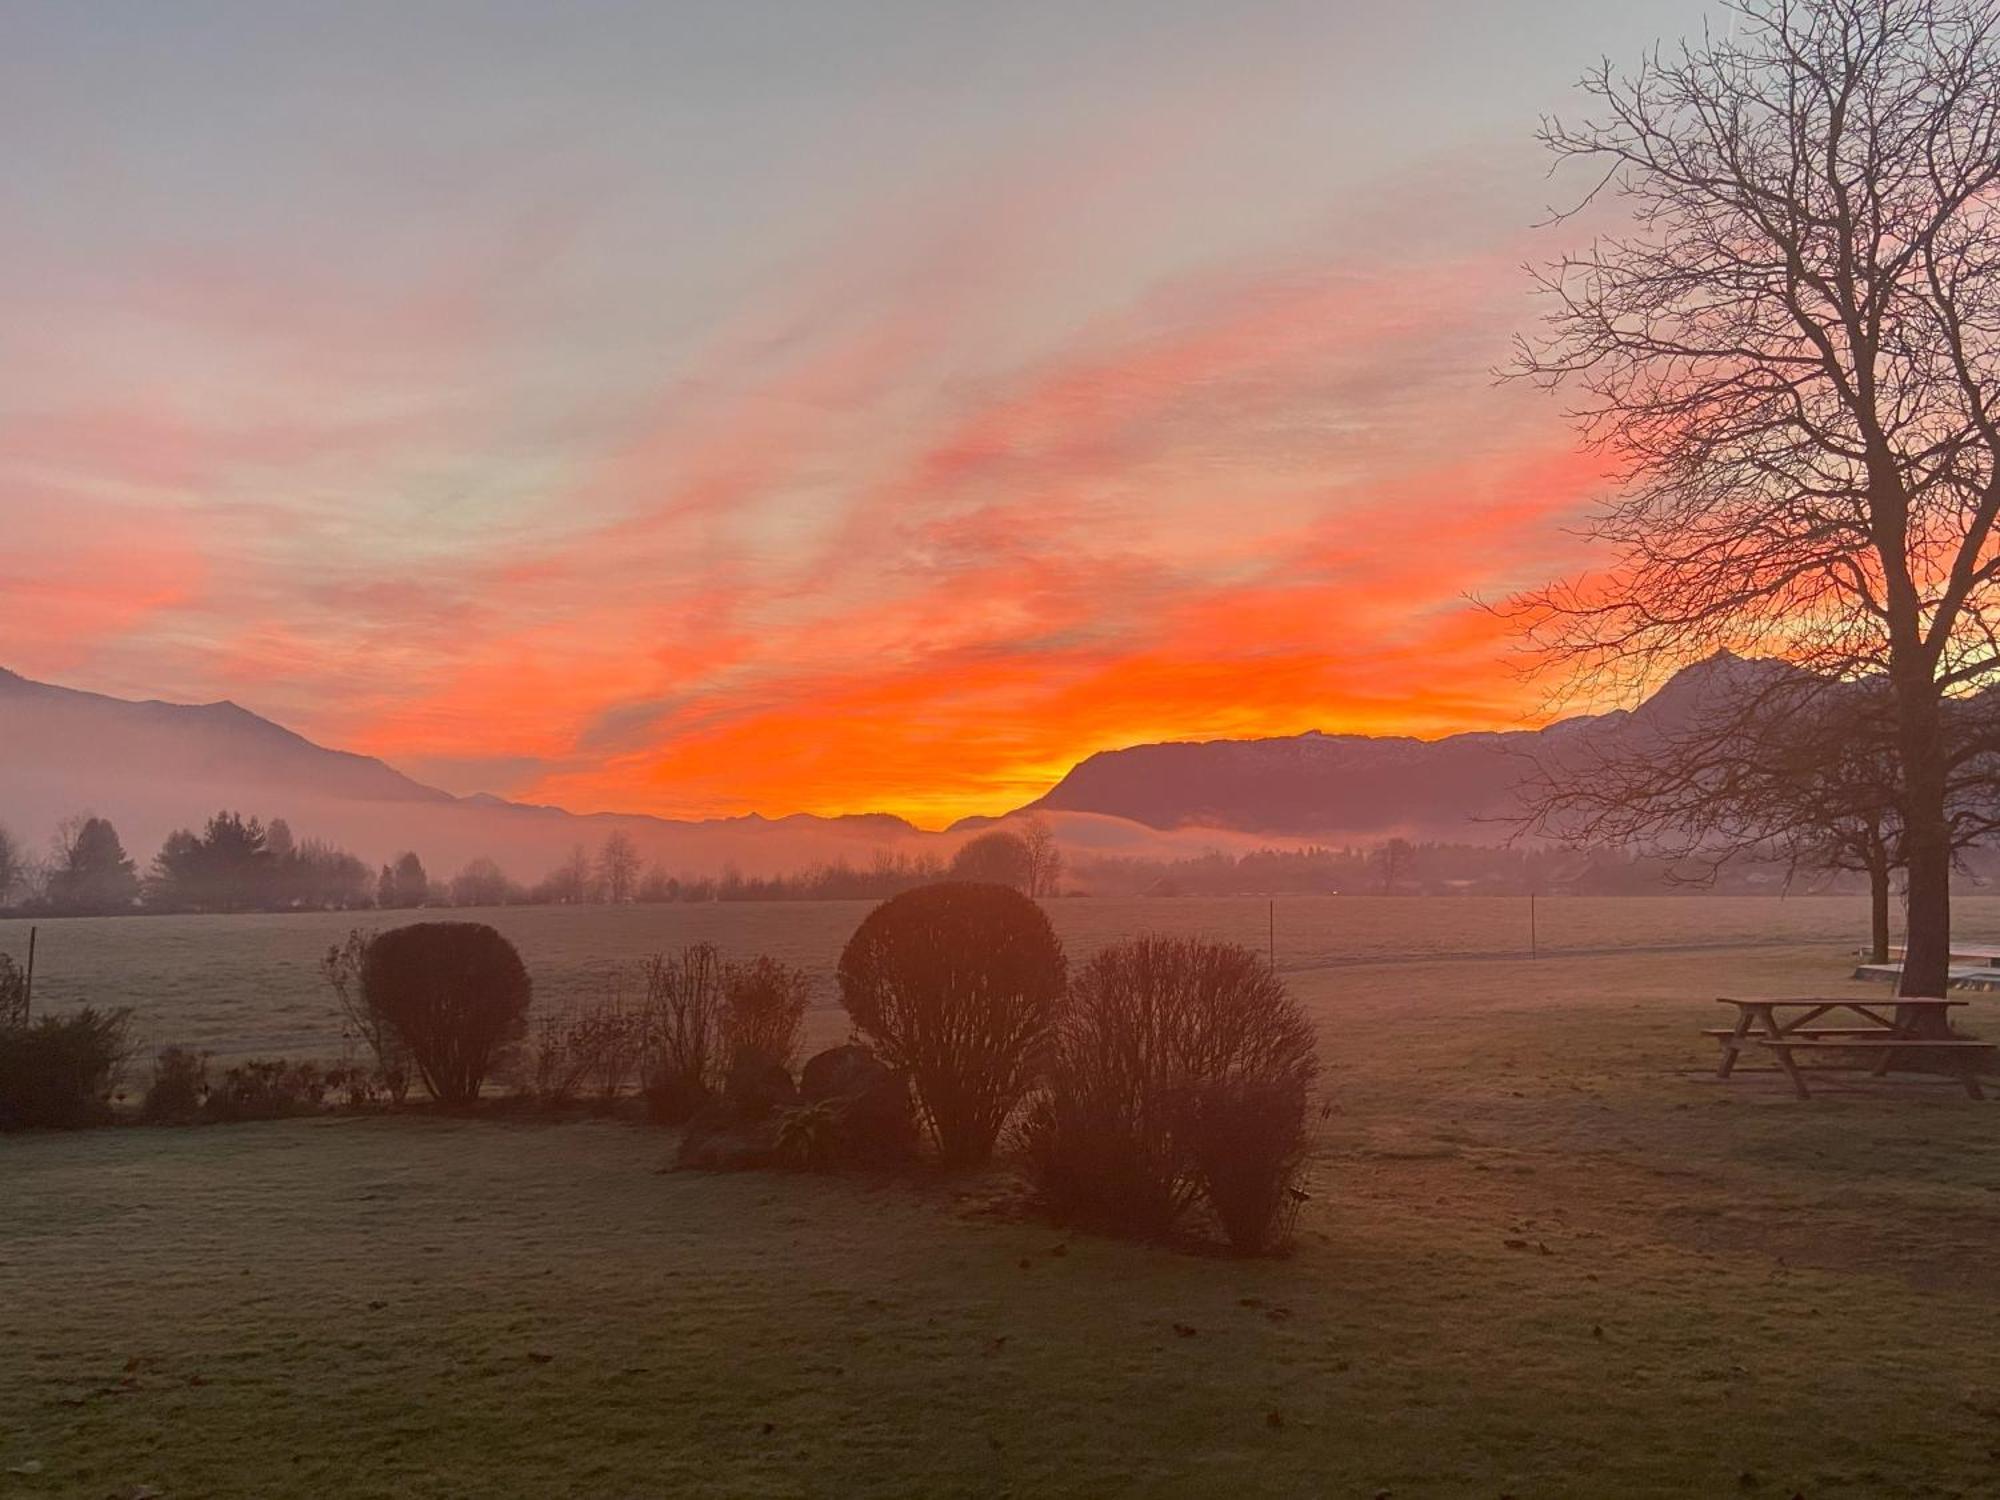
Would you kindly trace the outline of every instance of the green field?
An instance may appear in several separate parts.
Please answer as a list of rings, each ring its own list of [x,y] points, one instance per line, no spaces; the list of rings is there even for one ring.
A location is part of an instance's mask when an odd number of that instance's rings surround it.
[[[1321,1027],[1328,1104],[1293,1257],[1253,1264],[1061,1234],[1024,1216],[1008,1172],[957,1180],[667,1174],[672,1134],[621,1124],[364,1117],[0,1140],[0,1471],[0,1495],[224,1497],[1040,1495],[1515,1497],[1992,1495],[2000,1492],[2000,1107],[1918,1080],[1841,1087],[1801,1104],[1767,1074],[1716,1082],[1705,1040],[1716,992],[1848,992],[1857,902],[1547,902],[1542,935],[1568,956],[1501,958],[1517,912],[1498,901],[1281,903],[1278,956]],[[274,1038],[319,1001],[294,968],[338,923],[254,918],[44,926],[55,971],[198,1042]],[[858,907],[504,913],[545,989],[588,981],[593,962],[702,934],[827,964]],[[1262,938],[1262,903],[1074,904],[1055,909],[1074,947],[1143,925]],[[2000,1000],[1974,996],[1965,1024],[2000,1036]],[[271,1001],[299,1017],[260,1033],[250,1022]]]

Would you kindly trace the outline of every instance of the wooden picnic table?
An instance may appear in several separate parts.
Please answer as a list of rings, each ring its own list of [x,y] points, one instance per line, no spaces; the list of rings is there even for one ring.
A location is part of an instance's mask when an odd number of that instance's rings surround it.
[[[1887,1002],[1839,997],[1749,998],[1720,997],[1717,1003],[1737,1007],[1735,1025],[1707,1032],[1718,1039],[1724,1049],[1717,1076],[1729,1077],[1744,1046],[1756,1045],[1770,1050],[1802,1099],[1811,1095],[1794,1053],[1821,1050],[1876,1053],[1871,1074],[1882,1077],[1899,1057],[1951,1060],[1971,1098],[1984,1098],[1977,1079],[1977,1064],[1996,1050],[1994,1043],[1946,1036],[1944,1024],[1950,1009],[1970,1003],[1956,999],[1899,996]],[[1867,1024],[1820,1024],[1827,1016],[1857,1018]]]

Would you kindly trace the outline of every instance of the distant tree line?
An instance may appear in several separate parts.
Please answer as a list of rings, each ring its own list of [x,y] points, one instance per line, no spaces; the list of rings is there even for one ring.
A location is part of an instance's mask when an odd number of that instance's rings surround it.
[[[62,821],[44,857],[32,857],[4,827],[0,827],[0,909],[54,915],[112,915],[136,912],[226,912],[476,907],[518,904],[614,904],[723,901],[878,900],[950,878],[1004,884],[1036,897],[1058,894],[1064,862],[1049,827],[1038,818],[981,833],[961,846],[949,863],[935,855],[879,852],[864,866],[838,859],[789,874],[747,877],[730,865],[719,875],[675,875],[657,862],[647,865],[632,835],[616,829],[594,851],[579,843],[559,866],[533,885],[518,884],[491,857],[476,857],[449,879],[433,879],[418,854],[407,850],[375,872],[357,856],[320,839],[296,839],[288,823],[224,810],[209,818],[202,828],[173,831],[144,872],[127,852],[110,820],[86,812]]]
[[[1210,896],[1253,895],[1653,895],[1700,890],[1734,894],[1868,891],[1868,875],[1835,867],[1807,868],[1779,857],[1739,857],[1720,869],[1701,857],[1674,857],[1614,843],[1571,847],[1489,846],[1392,838],[1371,846],[1265,849],[1239,854],[1215,851],[1176,860],[1103,856],[1076,863],[1077,882],[1093,895]],[[1963,873],[1969,881],[2000,875],[2000,859],[1974,850],[1966,856]]]

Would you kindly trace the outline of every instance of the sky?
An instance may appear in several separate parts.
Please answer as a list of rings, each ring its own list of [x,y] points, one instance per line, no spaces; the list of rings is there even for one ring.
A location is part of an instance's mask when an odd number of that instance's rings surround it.
[[[1537,227],[1564,194],[1532,140],[1541,114],[1573,108],[1584,68],[1699,29],[1698,0],[1406,0],[1406,4],[815,0],[552,4],[0,2],[0,667],[118,696],[236,701],[322,742],[375,755],[448,790],[679,817],[891,810],[928,826],[1021,805],[1091,752],[1149,740],[1330,732],[1436,734],[1539,723],[1551,697],[1488,602],[1594,562],[1574,526],[1608,481],[1549,396],[1493,377],[1537,314],[1523,266],[1568,248],[1578,229]]]

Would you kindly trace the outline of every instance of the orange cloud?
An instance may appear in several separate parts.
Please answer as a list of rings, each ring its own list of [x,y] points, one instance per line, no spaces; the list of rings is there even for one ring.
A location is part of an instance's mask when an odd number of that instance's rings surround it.
[[[1473,246],[1412,264],[1366,261],[1313,242],[1267,260],[1173,280],[1117,311],[1060,321],[1034,300],[1035,226],[1146,159],[1131,140],[1065,176],[995,189],[928,245],[877,243],[679,349],[649,395],[534,444],[514,437],[507,403],[466,409],[445,396],[500,356],[505,307],[560,235],[458,284],[432,277],[345,327],[346,288],[175,268],[141,309],[184,326],[244,383],[245,418],[197,422],[185,401],[135,386],[38,427],[0,474],[9,515],[45,484],[55,506],[111,495],[159,545],[113,552],[65,539],[0,555],[15,662],[126,683],[155,669],[147,692],[238,697],[308,732],[449,782],[577,807],[688,815],[895,810],[932,823],[1028,801],[1085,754],[1141,740],[1328,731],[1444,733],[1531,718],[1537,696],[1510,672],[1511,633],[1468,601],[1562,571],[1573,547],[1559,529],[1603,481],[1547,408],[1483,374],[1518,313],[1512,246]],[[1009,343],[1011,297],[1056,329]]]

